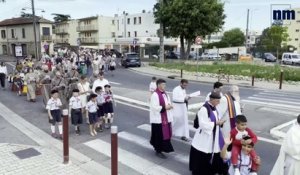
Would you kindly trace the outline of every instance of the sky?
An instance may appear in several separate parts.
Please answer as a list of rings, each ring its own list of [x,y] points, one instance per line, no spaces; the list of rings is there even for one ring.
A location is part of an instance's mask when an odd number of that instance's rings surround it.
[[[36,10],[36,14],[44,17],[53,21],[52,13],[70,14],[73,19],[97,15],[110,16],[114,16],[114,14],[120,14],[124,11],[130,14],[136,13],[140,13],[144,10],[148,11],[152,11],[153,7],[157,0],[35,0],[35,8],[45,10],[44,14],[40,10]],[[293,8],[300,7],[300,0],[222,0],[225,4],[225,12],[226,16],[225,23],[223,27],[225,31],[236,27],[246,30],[247,13],[247,9],[250,9],[249,18],[249,30],[261,31],[265,28],[269,27],[271,23],[271,9],[281,9],[287,7],[278,5],[279,4],[289,4]],[[31,0],[6,0],[6,3],[0,3],[0,20],[19,16],[22,10],[21,9],[25,7],[31,7]],[[31,13],[30,8],[24,12]]]

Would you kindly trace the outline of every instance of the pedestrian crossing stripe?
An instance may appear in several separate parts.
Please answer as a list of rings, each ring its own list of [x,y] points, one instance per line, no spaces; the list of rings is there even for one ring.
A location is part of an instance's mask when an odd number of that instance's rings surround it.
[[[294,98],[299,99],[300,97],[300,95],[296,96],[295,97],[295,93],[294,95],[281,94],[271,93],[261,92],[255,95],[266,95],[270,97],[276,97],[276,96],[280,98],[285,97]]]
[[[282,104],[275,103],[262,101],[250,100],[241,100],[242,103],[246,103],[260,105],[268,106],[277,107],[287,108],[289,109],[298,110],[299,107],[294,105],[290,105]]]
[[[276,99],[276,100],[278,99],[287,101],[292,102],[300,102],[300,95],[299,97],[281,96],[279,97],[275,95],[270,96],[272,95],[257,94],[255,95],[254,95],[250,98],[254,97],[258,98],[271,99]]]
[[[276,102],[285,104],[289,104],[300,105],[300,101],[298,104],[298,102],[294,102],[281,100],[270,99],[269,97],[269,99],[256,97],[248,97],[249,99],[258,100],[259,101],[260,100],[268,102]]]
[[[118,158],[119,162],[143,174],[152,175],[179,175],[179,174],[160,165],[150,161],[144,158],[125,150],[119,147],[118,150]],[[85,143],[83,143],[87,146],[95,150],[96,151],[101,153],[109,157],[111,156],[111,144],[106,142],[99,139],[96,139]]]

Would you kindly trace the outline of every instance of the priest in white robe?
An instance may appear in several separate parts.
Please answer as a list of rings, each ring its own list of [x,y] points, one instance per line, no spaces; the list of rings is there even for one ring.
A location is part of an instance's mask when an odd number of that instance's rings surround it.
[[[297,119],[297,122],[290,129],[287,133],[285,138],[282,144],[282,146],[280,150],[279,156],[270,174],[271,175],[300,175],[300,114]]]
[[[173,111],[173,116],[174,120],[173,125],[173,132],[174,136],[181,137],[181,139],[185,141],[189,141],[190,137],[189,133],[188,116],[188,112],[187,105],[188,101],[190,98],[186,93],[186,88],[188,84],[188,80],[182,79],[179,86],[178,86],[174,88],[172,93]]]

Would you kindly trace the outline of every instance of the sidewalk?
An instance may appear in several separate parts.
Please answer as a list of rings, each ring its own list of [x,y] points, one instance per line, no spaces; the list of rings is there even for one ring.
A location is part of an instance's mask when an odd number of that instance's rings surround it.
[[[256,81],[254,82],[254,86],[252,87],[251,83],[251,79],[250,77],[248,81],[244,80],[239,80],[231,79],[229,80],[229,84],[237,85],[243,87],[253,88],[257,88],[267,90],[273,90],[292,92],[300,92],[300,82],[294,85],[292,84],[288,84],[287,82],[283,82],[281,90],[279,88],[279,82],[274,83],[272,82]],[[170,70],[158,68],[157,67],[149,66],[145,63],[144,66],[136,68],[129,68],[132,70],[139,73],[151,75],[159,77],[167,77],[172,76],[176,79],[181,79],[180,74],[180,70],[176,70],[174,69]],[[183,77],[181,78],[187,79],[191,81],[196,81],[206,83],[210,83],[212,84],[218,80],[217,76],[215,77],[211,77],[205,76],[204,72],[198,75],[203,75],[198,77],[197,78],[197,73],[193,72],[189,72],[183,71]],[[227,84],[226,80],[220,80],[226,84]]]
[[[63,164],[63,142],[53,138],[48,134],[30,123],[17,114],[12,111],[1,103],[0,104],[0,127],[1,131],[0,138],[1,141],[0,146],[0,162],[1,166],[0,170],[0,174],[7,175],[30,175],[34,174],[51,175],[95,175],[97,174],[106,175],[110,174],[110,169],[103,166],[104,165],[98,163],[74,149],[70,147],[69,152],[70,155],[68,164]]]

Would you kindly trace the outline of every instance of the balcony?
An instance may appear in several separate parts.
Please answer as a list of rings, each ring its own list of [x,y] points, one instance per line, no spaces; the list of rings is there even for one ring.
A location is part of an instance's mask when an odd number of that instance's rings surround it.
[[[52,35],[42,35],[41,38],[41,40],[46,41],[52,41]]]
[[[67,29],[63,28],[57,28],[53,30],[53,33],[58,34],[68,34],[68,33]]]
[[[60,38],[58,39],[54,39],[54,43],[68,43],[69,41],[69,39],[65,38]]]
[[[82,26],[78,26],[77,28],[77,32],[90,31],[98,31],[98,27],[95,25],[86,25]]]
[[[98,42],[97,38],[80,38],[80,42],[83,44],[97,44]]]

